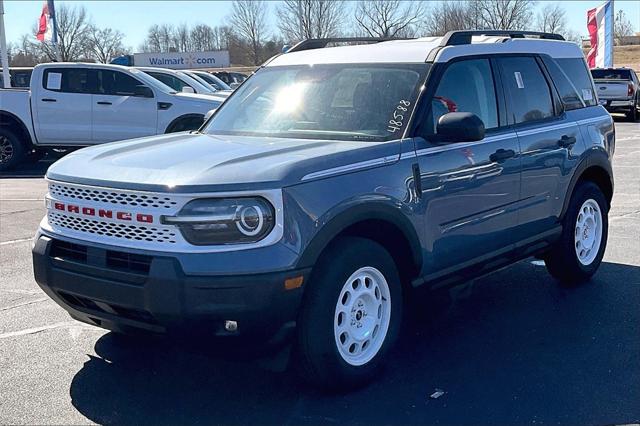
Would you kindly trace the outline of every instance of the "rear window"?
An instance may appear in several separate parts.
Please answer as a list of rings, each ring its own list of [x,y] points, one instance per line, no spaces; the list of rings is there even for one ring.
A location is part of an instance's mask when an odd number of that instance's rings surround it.
[[[543,61],[553,80],[553,82],[562,100],[565,110],[572,110],[596,105],[596,98],[593,89],[592,82],[585,64],[583,60],[579,58],[574,58],[552,59],[548,57],[543,57]]]
[[[624,69],[592,69],[591,73],[594,79],[602,79],[625,80],[631,80],[630,70]]]

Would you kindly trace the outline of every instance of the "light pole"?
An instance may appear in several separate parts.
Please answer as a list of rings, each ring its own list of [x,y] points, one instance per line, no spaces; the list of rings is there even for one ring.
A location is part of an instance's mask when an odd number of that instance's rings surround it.
[[[2,67],[3,82],[4,88],[10,88],[11,86],[10,81],[9,66],[6,39],[4,20],[4,7],[3,0],[0,0],[0,53],[1,57]]]

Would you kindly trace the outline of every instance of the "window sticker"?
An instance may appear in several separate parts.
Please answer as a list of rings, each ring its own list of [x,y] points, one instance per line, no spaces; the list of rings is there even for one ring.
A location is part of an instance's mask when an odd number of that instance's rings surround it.
[[[516,78],[517,85],[519,89],[524,89],[524,85],[522,77],[520,72],[514,72],[515,80]]]
[[[593,99],[592,95],[592,91],[589,89],[582,89],[582,96],[584,101],[589,101]]]
[[[60,73],[56,73],[50,72],[47,77],[47,81],[46,88],[50,90],[60,90],[61,88],[61,80],[62,74]]]

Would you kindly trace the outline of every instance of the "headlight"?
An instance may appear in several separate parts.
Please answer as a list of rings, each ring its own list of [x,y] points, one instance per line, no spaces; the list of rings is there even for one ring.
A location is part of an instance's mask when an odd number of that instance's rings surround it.
[[[251,243],[259,241],[269,234],[275,225],[275,216],[274,207],[266,200],[260,197],[212,199],[199,199],[191,201],[184,206],[177,216],[165,216],[161,219],[164,223],[177,225],[188,242],[195,245],[213,245]]]

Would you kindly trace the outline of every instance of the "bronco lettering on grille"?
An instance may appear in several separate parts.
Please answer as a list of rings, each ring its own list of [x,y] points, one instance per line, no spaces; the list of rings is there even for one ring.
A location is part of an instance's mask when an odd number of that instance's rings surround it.
[[[148,214],[125,212],[127,211],[119,211],[104,209],[100,209],[96,210],[96,208],[80,206],[72,204],[68,204],[57,201],[53,203],[53,209],[60,211],[88,216],[104,218],[112,218],[115,216],[117,220],[126,221],[135,221],[143,223],[153,223],[154,219],[153,215]]]

